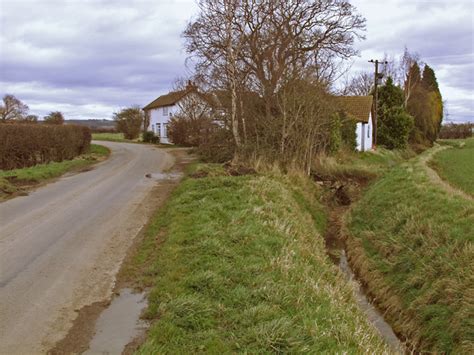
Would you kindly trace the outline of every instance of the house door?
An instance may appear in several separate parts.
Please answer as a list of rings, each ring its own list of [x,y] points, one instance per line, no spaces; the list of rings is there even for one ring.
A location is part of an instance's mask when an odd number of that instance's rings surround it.
[[[366,129],[365,127],[366,125],[362,123],[361,128],[361,133],[362,137],[361,142],[361,151],[365,151],[365,129]]]

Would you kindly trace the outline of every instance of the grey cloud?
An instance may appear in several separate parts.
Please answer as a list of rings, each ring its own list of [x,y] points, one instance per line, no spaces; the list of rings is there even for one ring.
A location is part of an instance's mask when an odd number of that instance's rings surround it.
[[[196,8],[195,1],[115,0],[14,0],[1,2],[0,21],[0,95],[8,92],[16,95],[41,114],[62,107],[71,117],[110,117],[114,110],[132,104],[143,105],[170,89],[175,78],[184,75],[188,70],[185,64],[186,56],[182,48],[181,32]],[[400,0],[387,0],[392,12],[377,11],[362,13],[369,18],[367,36],[368,40],[359,45],[364,54],[388,53],[399,57],[405,44],[413,51],[419,52],[424,60],[435,68],[440,82],[444,87],[462,90],[464,97],[473,91],[474,78],[465,73],[473,73],[473,35],[472,6],[469,0],[408,1]],[[455,100],[447,93],[451,114],[466,115],[465,111],[474,111],[467,100]],[[392,24],[392,30],[383,32],[377,28],[384,15]],[[364,56],[354,68],[371,70]],[[374,2],[362,0],[361,10]],[[383,10],[385,6],[380,5],[376,9]]]

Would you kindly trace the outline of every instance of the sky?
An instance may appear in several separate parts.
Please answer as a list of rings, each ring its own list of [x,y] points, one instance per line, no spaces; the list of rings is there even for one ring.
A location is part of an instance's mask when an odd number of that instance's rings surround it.
[[[171,89],[175,81],[192,73],[192,67],[186,64],[187,55],[184,50],[181,34],[186,25],[198,13],[195,0],[0,0],[0,95],[13,94],[29,106],[31,113],[42,117],[52,111],[61,111],[67,119],[111,119],[114,112],[134,104],[143,106]],[[368,59],[381,59],[386,55],[399,58],[406,46],[412,52],[418,52],[421,60],[427,63],[435,70],[443,97],[447,105],[447,120],[451,122],[474,122],[474,0],[352,0],[350,1],[367,20],[366,40],[354,44],[361,54],[351,61],[350,73],[374,70]]]

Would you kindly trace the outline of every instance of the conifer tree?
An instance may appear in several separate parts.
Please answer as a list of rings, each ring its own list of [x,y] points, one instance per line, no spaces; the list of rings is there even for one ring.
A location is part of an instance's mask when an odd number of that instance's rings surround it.
[[[443,103],[442,98],[437,80],[433,69],[429,65],[425,65],[423,72],[423,75],[421,83],[423,87],[427,92],[427,104],[431,120],[430,135],[430,140],[433,141],[437,139],[440,130],[443,117]]]
[[[412,133],[410,139],[415,144],[431,145],[437,138],[441,125],[443,108],[441,96],[435,74],[432,68],[425,64],[423,71],[423,76],[420,78],[420,70],[418,65],[414,64],[409,74],[411,77],[410,82],[415,83],[412,87],[407,102],[407,111],[415,118],[415,128]],[[405,96],[408,90],[405,87]]]
[[[404,91],[398,86],[394,85],[393,80],[390,76],[383,87],[382,85],[378,92],[378,108],[379,128],[377,132],[377,140],[379,144],[391,149],[403,148],[407,145],[409,135],[413,127],[413,118],[407,113],[403,107],[404,103]]]

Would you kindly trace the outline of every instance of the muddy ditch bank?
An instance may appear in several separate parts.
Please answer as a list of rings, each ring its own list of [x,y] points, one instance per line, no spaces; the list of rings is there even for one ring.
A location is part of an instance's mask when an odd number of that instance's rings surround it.
[[[149,324],[141,316],[147,305],[147,290],[137,288],[135,284],[122,275],[121,270],[117,273],[111,298],[85,306],[77,310],[77,316],[66,336],[58,342],[47,353],[51,355],[74,354],[132,354],[144,341]],[[195,160],[194,156],[189,155],[187,149],[176,148],[168,151],[175,157],[175,164],[170,170],[159,174],[146,174],[145,177],[156,180],[156,184],[143,203],[155,211],[162,207],[173,191],[178,185],[184,175],[185,166]],[[127,252],[120,269],[130,260],[142,242],[148,223],[143,226],[138,234],[133,237],[133,241]]]
[[[345,228],[345,217],[350,211],[351,205],[361,197],[365,189],[372,179],[364,178],[352,178],[348,177],[335,179],[314,174],[311,176],[317,184],[323,187],[326,192],[324,202],[328,211],[328,217],[326,230],[324,235],[326,250],[329,257],[339,268],[345,277],[350,283],[353,289],[354,296],[358,306],[366,316],[368,320],[379,333],[392,350],[398,353],[403,353],[407,352],[407,346],[398,333],[396,334],[390,324],[385,320],[383,310],[379,309],[376,303],[371,297],[370,293],[367,289],[363,280],[358,277],[346,255],[347,250]]]

